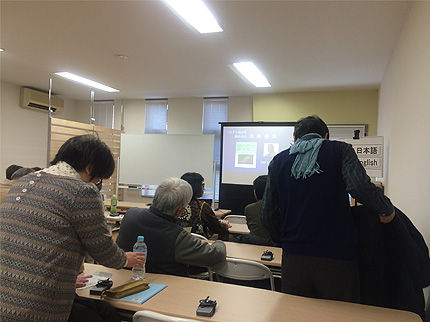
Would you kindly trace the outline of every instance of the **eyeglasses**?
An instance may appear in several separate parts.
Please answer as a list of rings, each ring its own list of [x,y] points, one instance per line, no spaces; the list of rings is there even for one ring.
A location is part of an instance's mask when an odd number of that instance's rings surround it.
[[[103,181],[101,178],[100,180],[95,183],[95,184],[99,191],[101,191],[102,187]]]

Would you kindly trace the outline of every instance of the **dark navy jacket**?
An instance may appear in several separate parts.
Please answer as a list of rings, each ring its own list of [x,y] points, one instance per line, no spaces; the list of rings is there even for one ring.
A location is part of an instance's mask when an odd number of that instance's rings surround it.
[[[317,160],[322,172],[317,173],[306,179],[296,179],[291,176],[291,168],[297,155],[290,155],[288,150],[282,152],[275,156],[270,165],[267,182],[260,215],[264,226],[268,229],[273,240],[282,244],[284,250],[294,254],[339,259],[353,259],[356,255],[356,235],[350,212],[348,193],[359,202],[366,205],[375,212],[382,215],[390,215],[393,211],[393,207],[389,199],[373,184],[359,160],[351,145],[343,142],[324,140],[321,146]],[[310,135],[308,139],[314,138]]]
[[[282,152],[275,156],[269,167],[270,184],[278,204],[281,215],[279,219],[280,241],[284,251],[293,254],[340,259],[352,259],[356,257],[356,235],[349,204],[349,198],[342,175],[342,142],[326,140],[322,143],[317,160],[322,172],[313,175],[306,179],[295,179],[291,174],[291,169],[297,154],[290,155],[289,149]]]

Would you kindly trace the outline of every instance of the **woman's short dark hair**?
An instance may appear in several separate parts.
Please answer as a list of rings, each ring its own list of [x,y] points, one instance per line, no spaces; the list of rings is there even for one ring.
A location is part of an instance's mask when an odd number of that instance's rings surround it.
[[[255,192],[257,200],[261,200],[263,197],[266,185],[268,175],[262,175],[258,177],[253,181],[253,185]]]
[[[204,178],[198,173],[192,172],[187,172],[181,176],[181,179],[185,180],[187,182],[191,185],[193,192],[193,198],[197,198],[201,197],[202,193],[202,183],[204,182]]]
[[[293,135],[297,139],[298,139],[307,134],[311,133],[315,133],[319,134],[324,138],[325,135],[329,133],[329,132],[328,128],[326,124],[322,119],[315,115],[311,115],[301,119],[296,123]]]
[[[71,166],[78,172],[84,171],[89,166],[91,179],[96,178],[100,178],[107,179],[111,176],[115,168],[114,160],[111,152],[108,146],[99,139],[91,135],[82,135],[80,136],[76,136],[69,139],[61,146],[55,157],[51,162],[51,165],[54,165],[61,161],[68,163]]]

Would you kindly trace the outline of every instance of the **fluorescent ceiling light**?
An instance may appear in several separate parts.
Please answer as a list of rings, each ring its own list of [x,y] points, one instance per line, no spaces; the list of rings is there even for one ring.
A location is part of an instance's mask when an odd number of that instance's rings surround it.
[[[60,76],[79,83],[95,88],[105,91],[110,92],[119,92],[119,90],[112,88],[102,84],[82,77],[68,72],[57,72],[56,75]]]
[[[251,62],[241,62],[237,63],[233,63],[233,66],[249,81],[255,86],[258,87],[271,87],[270,83],[269,83],[265,77],[255,65]]]
[[[222,32],[223,30],[219,25],[215,18],[206,6],[201,0],[164,0],[172,9],[196,29],[201,33],[207,33]]]

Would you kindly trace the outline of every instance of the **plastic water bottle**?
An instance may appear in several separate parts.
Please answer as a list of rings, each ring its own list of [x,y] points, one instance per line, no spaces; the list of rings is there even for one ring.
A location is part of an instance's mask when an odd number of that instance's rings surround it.
[[[137,241],[134,245],[133,248],[133,252],[140,252],[145,254],[144,257],[147,258],[147,246],[144,241],[144,236],[139,236],[137,237]],[[145,264],[142,264],[137,267],[132,268],[132,279],[135,280],[140,280],[144,279],[145,273]]]
[[[112,214],[116,214],[117,212],[117,203],[118,199],[117,199],[116,195],[113,195],[111,199],[110,213]]]

